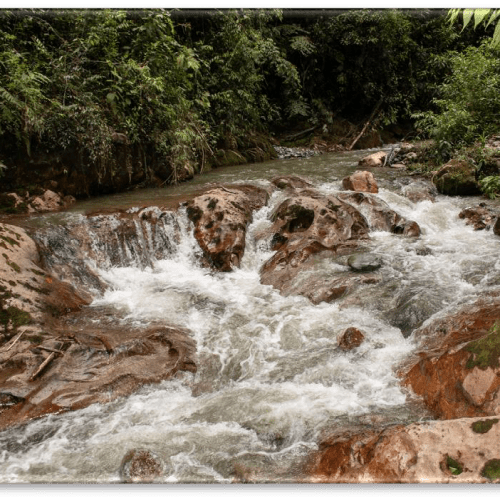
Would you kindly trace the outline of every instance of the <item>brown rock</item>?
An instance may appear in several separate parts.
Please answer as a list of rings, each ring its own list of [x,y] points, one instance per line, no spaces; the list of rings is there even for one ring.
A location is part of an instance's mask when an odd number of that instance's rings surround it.
[[[442,194],[453,196],[475,195],[480,193],[479,185],[476,180],[476,170],[473,165],[465,161],[453,159],[439,169],[432,179],[438,190]]]
[[[363,192],[378,193],[378,186],[374,177],[372,173],[367,171],[355,171],[352,175],[347,177],[343,179],[342,184],[344,189],[352,191]]]
[[[381,167],[383,166],[385,158],[387,153],[383,151],[378,152],[374,153],[363,158],[359,160],[358,165],[366,168]]]
[[[343,435],[334,435],[322,442],[319,451],[312,456],[308,470],[310,482],[371,483],[485,483],[491,481],[482,474],[486,464],[500,456],[500,425],[494,422],[486,426],[477,418],[463,418],[455,420],[418,422],[407,426],[398,425],[381,430],[354,429]],[[485,434],[480,429],[490,428]]]
[[[296,189],[309,188],[313,186],[312,183],[302,177],[293,175],[283,176],[276,177],[270,182],[274,185],[279,189]]]
[[[203,252],[203,260],[204,264],[220,271],[231,271],[233,267],[238,267],[244,252],[246,231],[247,225],[252,221],[252,212],[264,206],[268,198],[267,192],[263,189],[253,186],[232,186],[228,188],[222,187],[213,189],[187,203],[187,213],[195,228],[194,234]]]
[[[500,217],[498,218],[497,218],[495,222],[493,227],[493,231],[495,235],[500,236]]]
[[[348,192],[343,193],[339,193],[338,198],[342,200],[357,206],[369,222],[371,229],[376,230],[389,231],[395,234],[401,234],[405,236],[414,237],[420,236],[420,229],[417,223],[406,219],[391,209],[388,204],[376,196],[359,192],[354,193]]]
[[[59,210],[64,204],[59,195],[47,189],[41,197],[36,197],[31,200],[30,204],[33,209],[38,212],[47,212],[52,211]]]
[[[497,214],[487,207],[482,203],[475,207],[468,207],[463,210],[459,213],[459,219],[465,219],[467,225],[472,225],[474,228],[474,230],[490,229],[493,224],[493,221],[497,218]]]
[[[163,462],[159,456],[149,450],[133,449],[128,452],[124,457],[120,466],[120,476],[122,480],[127,483],[150,483],[162,476],[164,471],[164,466]]]
[[[365,336],[358,328],[350,327],[345,330],[338,338],[338,343],[340,348],[344,350],[351,350],[355,348],[360,346],[364,340]]]
[[[491,294],[465,307],[450,315],[414,332],[414,337],[421,341],[421,350],[417,354],[418,360],[408,361],[407,367],[400,372],[404,383],[421,397],[430,410],[438,417],[446,419],[489,415],[497,415],[500,411],[500,370],[499,365],[500,347],[500,334],[494,325],[500,318],[500,299],[498,295]]]

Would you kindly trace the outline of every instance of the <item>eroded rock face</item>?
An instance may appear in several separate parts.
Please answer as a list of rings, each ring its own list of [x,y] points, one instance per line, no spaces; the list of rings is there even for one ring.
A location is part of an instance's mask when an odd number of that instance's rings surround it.
[[[466,417],[494,415],[500,413],[500,333],[495,324],[500,318],[500,298],[497,294],[485,297],[447,317],[438,320],[416,331],[413,335],[421,342],[422,350],[415,355],[420,358],[412,362],[401,373],[403,384],[408,386],[418,395],[422,397],[425,403],[437,417],[447,419]]]
[[[475,195],[480,193],[479,187],[475,177],[476,171],[474,166],[464,161],[452,159],[447,164],[440,168],[433,178],[433,182],[441,194],[453,196],[462,195]]]
[[[416,237],[420,236],[420,228],[416,222],[407,220],[389,207],[389,205],[379,198],[370,193],[353,193],[347,192],[345,193],[339,193],[338,198],[357,207],[367,220],[372,230],[388,231],[393,233],[411,237]]]
[[[500,457],[500,423],[476,418],[463,418],[457,420],[421,422],[405,426],[399,425],[380,430],[354,429],[342,435],[333,435],[320,444],[320,451],[312,458],[309,470],[311,482],[369,483],[490,483],[494,475],[488,472],[488,465],[493,468],[492,462]]]
[[[472,225],[474,228],[474,230],[482,230],[484,229],[489,230],[495,222],[497,218],[497,215],[494,211],[487,207],[485,203],[482,203],[475,207],[468,207],[463,210],[459,213],[459,219],[465,219],[467,225]]]
[[[203,263],[208,266],[220,271],[231,271],[233,267],[238,267],[245,249],[245,241],[246,229],[252,218],[252,212],[264,206],[268,198],[268,193],[263,189],[253,186],[232,186],[228,188],[222,187],[213,189],[187,203],[187,213],[195,228],[194,234],[203,253]]]
[[[49,413],[57,413],[82,408],[97,402],[105,403],[118,397],[129,395],[144,384],[156,383],[171,377],[180,371],[195,372],[195,342],[186,330],[170,327],[151,327],[143,329],[100,323],[98,328],[85,318],[75,324],[74,317],[71,324],[62,326],[53,325],[51,332],[24,337],[8,352],[0,352],[0,370],[3,379],[0,394],[16,398],[17,403],[4,408],[0,415],[0,428],[19,423]],[[38,368],[50,356],[54,357],[43,371],[37,375]]]
[[[343,187],[347,190],[361,192],[378,193],[378,186],[376,181],[372,173],[367,171],[355,171],[352,175],[347,177],[343,179],[342,183]]]
[[[268,261],[264,265],[261,271],[261,282],[273,286],[286,294],[291,293],[294,285],[294,278],[303,270],[307,268],[307,262],[314,254],[341,255],[350,253],[357,248],[360,242],[368,239],[368,225],[362,214],[353,207],[334,196],[325,196],[313,190],[303,190],[283,202],[276,210],[273,216],[274,222],[268,233],[273,235],[271,242],[272,248],[277,250],[276,254]],[[312,287],[305,285],[312,292]]]

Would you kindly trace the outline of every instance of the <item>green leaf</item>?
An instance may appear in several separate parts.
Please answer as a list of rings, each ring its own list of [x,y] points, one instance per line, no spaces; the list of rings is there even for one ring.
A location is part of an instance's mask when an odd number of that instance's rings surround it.
[[[453,24],[455,22],[459,15],[461,11],[461,9],[457,9],[459,8],[455,9],[451,9],[449,12],[449,20],[450,24]]]
[[[500,9],[494,10],[486,26],[487,28],[500,14]]]
[[[492,47],[496,48],[499,47],[500,47],[500,22],[498,23],[497,24],[493,35],[492,42]]]
[[[491,10],[492,9],[485,9],[479,8],[481,9],[475,9],[474,12],[474,23],[475,21],[474,28],[475,28],[490,14]]]
[[[115,101],[116,97],[116,93],[108,93],[106,97],[107,102],[111,104],[112,103]]]
[[[474,14],[474,9],[464,9],[463,13],[463,17],[464,23],[462,30],[463,31],[469,23],[472,18]]]

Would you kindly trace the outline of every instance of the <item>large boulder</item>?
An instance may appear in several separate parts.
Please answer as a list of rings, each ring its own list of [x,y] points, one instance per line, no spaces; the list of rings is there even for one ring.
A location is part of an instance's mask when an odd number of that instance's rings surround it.
[[[342,184],[344,189],[352,191],[363,192],[378,193],[378,186],[376,181],[372,173],[367,171],[356,171],[351,175],[343,179]]]
[[[401,372],[403,383],[420,396],[428,407],[437,417],[446,419],[466,417],[496,415],[500,413],[500,330],[496,324],[500,319],[500,294],[492,294],[478,300],[473,304],[462,308],[415,331],[413,335],[420,343],[420,349],[413,360],[408,360],[407,365]]]
[[[222,187],[212,189],[186,203],[188,216],[195,226],[194,234],[203,253],[203,263],[216,270],[228,272],[239,265],[245,249],[246,228],[252,220],[252,213],[266,204],[269,194],[263,189],[253,186],[239,185],[228,188]]]
[[[453,159],[445,165],[441,167],[432,179],[438,190],[442,194],[453,196],[476,195],[481,193],[476,178],[476,170],[474,166],[466,161]]]
[[[357,428],[333,434],[320,443],[319,450],[312,455],[307,472],[310,482],[357,483],[482,483],[498,482],[500,466],[500,424],[498,418],[486,419],[477,417],[443,421],[417,422],[406,426],[398,425],[382,429]]]
[[[278,206],[273,215],[273,224],[267,234],[272,235],[271,242],[272,249],[277,250],[274,256],[265,263],[261,270],[261,282],[273,286],[286,294],[292,292],[295,277],[312,262],[307,263],[310,257],[317,254],[328,255],[328,259],[335,255],[349,254],[358,247],[359,243],[368,239],[368,225],[362,214],[352,206],[333,196],[326,196],[312,190],[303,190],[287,199]]]

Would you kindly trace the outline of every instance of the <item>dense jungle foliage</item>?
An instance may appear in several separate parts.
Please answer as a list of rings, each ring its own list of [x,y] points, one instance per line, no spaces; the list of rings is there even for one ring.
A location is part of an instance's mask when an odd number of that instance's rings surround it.
[[[381,128],[417,119],[424,137],[426,133],[440,140],[469,142],[498,128],[500,70],[497,51],[480,41],[494,28],[460,31],[461,23],[450,23],[445,10],[369,10],[317,11],[275,10],[200,11],[190,10],[0,10],[0,176],[13,167],[6,162],[27,161],[71,150],[82,172],[92,166],[101,180],[118,166],[112,161],[117,144],[125,144],[137,154],[147,178],[153,178],[152,157],[159,158],[169,166],[161,182],[176,182],[181,170],[201,170],[229,150],[238,156],[246,148],[259,149],[258,137],[312,127],[327,133],[339,116],[358,124],[377,109],[375,125]]]

